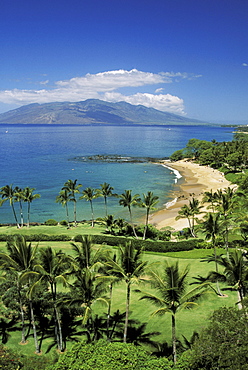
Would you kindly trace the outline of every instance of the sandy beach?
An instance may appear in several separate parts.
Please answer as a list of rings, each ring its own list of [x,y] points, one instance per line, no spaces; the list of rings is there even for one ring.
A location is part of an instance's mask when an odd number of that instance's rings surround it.
[[[193,196],[201,201],[204,192],[213,190],[214,193],[218,189],[228,188],[228,186],[233,187],[234,185],[227,181],[222,173],[207,166],[201,166],[195,163],[185,160],[174,162],[164,161],[164,165],[177,171],[181,174],[182,178],[174,185],[174,188],[170,195],[175,201],[168,205],[162,210],[156,212],[150,216],[149,222],[159,229],[169,226],[177,231],[189,226],[187,219],[180,219],[176,221],[175,218],[177,216],[180,209],[184,204],[188,204],[190,197]]]

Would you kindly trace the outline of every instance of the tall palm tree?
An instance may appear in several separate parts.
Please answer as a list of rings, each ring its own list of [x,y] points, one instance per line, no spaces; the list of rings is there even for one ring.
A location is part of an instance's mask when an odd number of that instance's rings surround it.
[[[17,186],[14,189],[14,194],[16,203],[17,202],[19,202],[20,210],[20,216],[21,226],[22,228],[24,224],[23,211],[22,202],[24,198],[23,191],[23,189],[22,189]]]
[[[137,283],[142,280],[142,275],[144,274],[144,270],[148,262],[142,261],[142,249],[136,250],[135,249],[131,242],[127,242],[124,246],[119,246],[119,260],[109,259],[106,264],[106,266],[109,270],[109,273],[118,278],[119,282],[121,280],[125,281],[126,285],[126,312],[124,330],[123,338],[123,342],[127,342],[127,334],[129,314],[130,303],[131,287],[132,284]]]
[[[107,198],[112,196],[114,195],[112,191],[115,189],[109,184],[105,182],[102,184],[100,184],[101,188],[102,189],[98,189],[97,191],[99,195],[100,196],[104,197],[105,211],[105,215],[107,218],[108,213],[107,200]]]
[[[29,227],[30,223],[30,212],[31,204],[33,201],[34,200],[40,198],[40,194],[33,194],[33,190],[34,192],[35,188],[26,187],[23,191],[23,196],[24,202],[26,202],[28,203],[27,218],[27,227]]]
[[[119,200],[119,204],[123,206],[123,207],[127,207],[129,212],[131,225],[132,225],[133,232],[135,237],[137,238],[137,236],[134,225],[133,220],[131,207],[137,205],[139,201],[139,194],[136,194],[132,196],[132,190],[126,190],[118,197],[122,198]]]
[[[206,217],[207,217],[205,221],[201,224],[201,230],[205,235],[206,240],[211,240],[214,250],[214,257],[216,273],[218,274],[217,252],[216,249],[216,237],[220,234],[222,230],[222,226],[220,220],[220,214],[218,213],[208,213]],[[217,279],[216,285],[217,283],[217,288],[218,294],[222,296],[222,294],[220,290],[218,281]]]
[[[25,275],[33,270],[36,259],[37,246],[32,248],[31,243],[27,244],[25,239],[22,235],[17,235],[10,239],[7,243],[7,249],[8,253],[0,253],[0,263],[2,268],[11,272],[15,276],[15,280],[17,285],[19,300],[19,304],[22,321],[22,338],[21,342],[24,343],[26,342],[25,331],[25,315],[23,305],[22,294],[21,290],[24,285],[27,284],[30,286],[31,282],[31,278],[25,279]],[[35,343],[35,347],[36,353],[40,353],[40,349],[38,344],[37,333],[34,315],[33,304],[32,298],[29,297],[29,305],[34,338]]]
[[[162,315],[167,313],[171,313],[172,323],[172,333],[173,355],[173,360],[175,364],[177,358],[176,341],[176,313],[183,308],[192,308],[197,305],[196,301],[203,293],[209,285],[206,282],[187,292],[187,279],[189,271],[187,266],[183,271],[179,271],[179,267],[178,262],[170,265],[166,261],[163,273],[162,275],[156,271],[151,270],[148,272],[151,279],[152,287],[156,289],[158,296],[154,293],[144,292],[137,290],[139,292],[143,294],[140,300],[147,300],[159,307],[152,315]]]
[[[15,220],[17,227],[19,228],[20,226],[17,219],[16,212],[14,206],[14,202],[16,201],[15,196],[15,191],[13,188],[12,184],[10,185],[6,185],[0,188],[1,199],[2,197],[3,201],[5,201],[9,200],[9,203],[12,209],[12,210]]]
[[[218,212],[219,212],[223,219],[223,223],[225,240],[226,252],[228,256],[229,250],[229,229],[230,227],[232,214],[235,207],[235,203],[237,203],[237,199],[239,199],[236,195],[235,190],[229,187],[227,188],[226,188],[222,191],[218,193],[216,197],[217,199],[217,204],[216,208]]]
[[[143,199],[141,200],[139,205],[142,207],[146,209],[146,215],[145,226],[143,236],[143,240],[145,240],[146,236],[147,229],[148,225],[149,215],[151,210],[155,210],[155,207],[159,200],[159,197],[154,195],[153,192],[149,191],[148,192],[147,194],[143,194]]]
[[[69,219],[68,202],[70,201],[70,197],[67,190],[65,189],[60,191],[58,196],[56,198],[56,203],[60,203],[62,206],[66,208],[66,214],[68,228],[70,225]]]
[[[93,204],[93,200],[99,197],[99,193],[94,189],[90,187],[88,187],[82,191],[83,195],[78,199],[85,199],[85,200],[90,202],[91,211],[92,219],[92,227],[94,227],[94,215]]]
[[[70,201],[72,201],[74,205],[74,223],[75,227],[77,226],[77,222],[76,205],[77,201],[76,196],[80,191],[80,187],[82,187],[82,184],[78,184],[77,186],[77,179],[73,180],[69,179],[69,180],[65,182],[64,187],[63,185],[62,190],[66,190],[69,193]]]
[[[50,247],[48,247],[40,250],[40,263],[33,267],[37,274],[38,278],[37,282],[33,286],[31,292],[38,285],[42,282],[46,282],[50,286],[50,290],[52,295],[52,299],[54,315],[55,329],[55,336],[58,350],[63,352],[63,343],[62,332],[59,308],[58,307],[58,299],[57,292],[58,284],[61,283],[66,287],[68,284],[68,278],[71,273],[71,259],[62,252],[60,251],[55,251]]]

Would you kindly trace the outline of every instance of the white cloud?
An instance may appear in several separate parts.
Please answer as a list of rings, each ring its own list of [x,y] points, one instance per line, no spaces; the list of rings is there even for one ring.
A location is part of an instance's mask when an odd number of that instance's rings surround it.
[[[247,63],[244,63],[241,65],[247,67],[248,65]]]
[[[111,92],[113,93],[106,93],[104,96],[104,100],[109,101],[115,102],[120,101],[124,101],[134,105],[143,105],[147,107],[151,107],[159,110],[173,113],[182,115],[185,114],[184,109],[184,104],[183,99],[180,99],[179,97],[168,94],[161,94],[157,95],[146,93],[137,93],[133,95],[126,96],[119,93]]]
[[[158,93],[162,93],[160,92],[164,91],[164,88],[159,88],[155,90],[156,95]]]
[[[69,101],[73,102],[93,98],[109,101],[119,101],[123,100],[132,104],[140,104],[162,110],[180,114],[184,114],[183,100],[178,97],[167,94],[162,94],[156,95],[148,93],[142,93],[138,92],[132,95],[124,95],[116,91],[121,88],[137,88],[143,86],[163,84],[171,83],[180,79],[191,79],[198,76],[189,75],[186,73],[162,72],[157,74],[149,72],[144,72],[133,69],[129,71],[125,70],[120,70],[108,71],[95,74],[87,74],[82,77],[75,77],[68,80],[57,81],[53,88],[45,88],[38,90],[26,90],[16,89],[0,91],[0,102],[7,104],[14,104],[21,105],[33,103],[45,103],[59,101]],[[46,86],[50,80],[46,80],[39,83]],[[164,88],[155,89],[156,94],[162,92]]]
[[[47,85],[49,82],[49,80],[44,80],[46,81],[40,81],[39,83],[42,85]]]

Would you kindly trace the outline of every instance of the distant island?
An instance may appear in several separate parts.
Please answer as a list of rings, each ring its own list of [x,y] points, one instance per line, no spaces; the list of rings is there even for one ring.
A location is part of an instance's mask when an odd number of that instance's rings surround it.
[[[77,102],[59,102],[40,104],[36,103],[23,106],[19,108],[0,114],[0,124],[56,124],[105,125],[132,125],[134,124],[145,125],[209,125],[210,123],[188,118],[167,112],[163,112],[155,109],[146,107],[142,105],[134,105],[124,102],[111,103],[96,99],[88,99],[88,100]]]

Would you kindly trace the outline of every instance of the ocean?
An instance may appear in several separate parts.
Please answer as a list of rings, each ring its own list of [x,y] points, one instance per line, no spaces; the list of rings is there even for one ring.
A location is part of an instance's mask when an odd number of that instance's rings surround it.
[[[185,147],[190,137],[204,140],[229,141],[233,139],[232,129],[227,127],[209,126],[94,126],[54,125],[1,125],[0,127],[0,150],[1,166],[0,187],[11,184],[23,188],[27,186],[37,189],[33,193],[38,193],[42,196],[31,204],[31,222],[43,222],[51,218],[60,221],[66,219],[65,208],[55,202],[56,197],[66,181],[70,179],[75,180],[82,184],[81,191],[87,187],[100,188],[100,184],[107,182],[114,188],[114,192],[120,194],[126,189],[131,189],[134,194],[142,194],[152,190],[160,199],[158,206],[160,208],[171,199],[169,194],[175,185],[176,174],[171,170],[160,165],[148,163],[113,163],[73,160],[78,156],[105,155],[112,155],[161,158],[170,156],[174,151]],[[108,198],[109,213],[117,217],[128,218],[127,210],[120,206],[117,198]],[[77,210],[78,220],[91,219],[90,203],[80,199],[77,204]],[[5,202],[0,209],[0,223],[13,223],[14,219],[9,203]],[[103,198],[98,198],[93,201],[95,217],[104,217],[104,207]],[[134,212],[136,219],[142,216],[142,210],[138,209]],[[73,204],[70,203],[70,218],[73,219]],[[16,209],[18,213],[18,204],[15,204]]]

